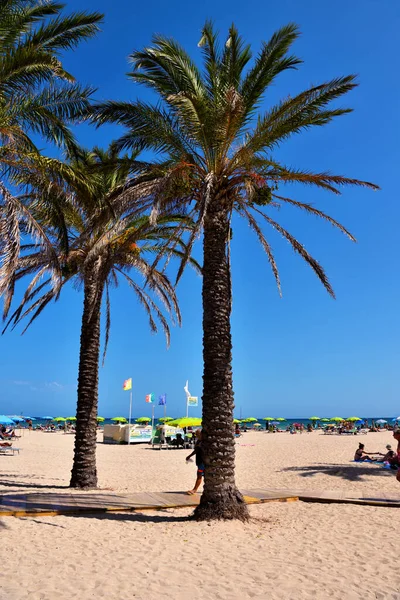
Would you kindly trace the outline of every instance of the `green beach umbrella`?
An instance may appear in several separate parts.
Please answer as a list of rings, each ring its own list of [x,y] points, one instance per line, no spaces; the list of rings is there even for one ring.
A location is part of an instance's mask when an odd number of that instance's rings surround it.
[[[339,422],[344,421],[344,419],[340,417],[334,417],[329,420],[332,421]]]
[[[263,418],[262,420],[267,421],[272,421],[276,420],[272,417],[265,417],[267,418]]]
[[[249,417],[245,419],[244,422],[248,422],[250,423],[257,422],[257,419],[253,417]]]
[[[147,423],[151,421],[152,420],[151,417],[141,417],[135,420],[137,421],[135,422],[140,423]]]
[[[68,419],[61,417],[57,417],[53,419],[53,421],[58,422],[64,422]]]
[[[319,418],[321,417],[315,416],[313,416],[309,418],[309,420],[314,421],[322,420]]]
[[[234,424],[238,424],[242,422],[241,421],[237,419],[234,419],[233,422]]]
[[[286,419],[284,418],[277,418],[274,420],[281,422],[286,421]]]
[[[361,421],[362,419],[358,417],[352,416],[354,417],[350,417],[345,420],[352,422]]]
[[[171,421],[174,419],[171,417],[162,417],[157,420],[162,423],[166,423]]]
[[[122,423],[126,424],[128,422],[126,418],[124,417],[115,417],[110,420],[112,421],[116,421],[114,422]]]
[[[67,417],[66,420],[69,421],[76,421],[76,417]]]
[[[168,425],[171,426],[180,428],[189,427],[197,427],[201,426],[202,420],[201,418],[189,417],[185,417],[181,418],[175,419],[169,422]]]
[[[106,419],[100,416],[98,416],[97,419],[98,422],[104,422],[105,420]]]
[[[328,422],[331,420],[327,418],[322,418],[321,421],[324,422]]]

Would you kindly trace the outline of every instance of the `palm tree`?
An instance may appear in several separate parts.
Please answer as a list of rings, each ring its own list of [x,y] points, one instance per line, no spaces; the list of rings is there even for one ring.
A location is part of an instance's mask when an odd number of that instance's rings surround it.
[[[169,342],[170,331],[168,321],[159,305],[160,301],[173,322],[180,322],[180,313],[174,288],[163,270],[151,269],[148,260],[159,253],[174,235],[176,226],[186,228],[189,221],[172,212],[162,215],[156,226],[151,225],[146,209],[149,201],[145,195],[146,184],[140,187],[136,184],[134,193],[129,192],[129,178],[133,161],[123,158],[118,160],[115,154],[97,149],[91,152],[80,151],[79,156],[68,165],[61,165],[58,160],[44,159],[42,179],[38,179],[37,159],[35,169],[18,176],[17,185],[26,184],[31,191],[18,199],[3,188],[4,217],[0,221],[0,238],[3,242],[0,252],[0,293],[4,298],[4,318],[8,316],[16,282],[29,275],[31,279],[20,304],[7,322],[15,326],[29,315],[30,319],[25,330],[50,302],[58,298],[64,286],[70,282],[83,287],[84,301],[81,330],[74,461],[70,483],[71,487],[90,488],[97,486],[96,455],[96,437],[98,406],[98,379],[100,348],[100,322],[102,301],[105,297],[105,336],[104,359],[110,331],[110,288],[118,285],[119,280],[126,280],[148,315],[151,330],[156,333],[159,320]],[[183,242],[172,250],[181,259],[187,251]],[[22,234],[29,234],[35,243],[25,241]],[[62,177],[53,176],[61,167]]]
[[[82,41],[94,36],[99,30],[99,24],[103,17],[99,12],[91,13],[79,12],[66,15],[61,14],[64,5],[54,1],[26,0],[0,0],[0,139],[3,145],[0,156],[7,164],[16,160],[15,153],[37,151],[30,134],[38,134],[47,141],[65,145],[71,150],[74,146],[74,138],[66,124],[78,118],[87,107],[91,89],[77,84],[73,76],[65,70],[62,64],[60,54],[66,50],[73,49]]]
[[[232,216],[234,212],[247,219],[266,253],[279,288],[279,275],[273,252],[260,224],[260,219],[276,230],[311,267],[330,295],[334,293],[322,267],[292,235],[270,216],[272,207],[285,203],[326,220],[353,239],[350,233],[333,219],[310,205],[290,198],[279,189],[290,182],[313,186],[338,194],[342,185],[361,185],[375,189],[376,185],[341,176],[302,170],[283,165],[272,153],[289,137],[312,127],[326,125],[336,117],[349,113],[349,109],[330,107],[332,103],[356,86],[355,76],[341,77],[312,87],[293,97],[289,97],[270,109],[261,111],[261,104],[268,88],[283,71],[296,68],[302,62],[288,51],[299,34],[296,25],[290,24],[279,30],[264,44],[250,67],[251,52],[233,24],[223,47],[211,23],[206,22],[199,45],[203,50],[204,66],[202,72],[182,47],[172,39],[156,34],[151,46],[130,55],[132,69],[128,76],[135,82],[146,86],[158,95],[158,104],[110,101],[96,106],[91,114],[97,123],[113,122],[126,126],[126,132],[116,143],[117,149],[137,147],[159,154],[159,160],[153,172],[158,191],[155,195],[153,219],[165,202],[189,207],[187,212],[197,220],[188,244],[188,256],[198,234],[203,230],[203,356],[204,360],[203,389],[203,434],[205,458],[205,483],[201,503],[194,513],[198,519],[233,518],[245,519],[249,515],[235,483],[234,472],[233,396],[231,358],[231,280],[229,247]],[[178,277],[185,265],[183,260]]]

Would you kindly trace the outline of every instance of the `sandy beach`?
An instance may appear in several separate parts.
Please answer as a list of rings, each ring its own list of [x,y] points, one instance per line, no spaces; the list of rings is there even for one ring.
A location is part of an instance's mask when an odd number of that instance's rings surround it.
[[[0,599],[16,600],[90,599],[96,598],[152,600],[165,593],[170,599],[325,598],[400,599],[400,565],[395,544],[396,509],[345,505],[295,503],[271,503],[249,507],[252,519],[249,523],[197,523],[185,520],[190,510],[169,510],[154,512],[61,517],[0,518],[1,545]],[[237,482],[240,487],[322,489],[367,492],[376,497],[382,492],[398,494],[400,489],[393,473],[373,464],[355,464],[350,462],[360,441],[366,444],[366,450],[383,452],[387,443],[394,445],[390,432],[370,433],[364,436],[327,436],[316,432],[293,435],[248,432],[237,441]],[[171,491],[191,489],[195,476],[195,463],[185,464],[185,450],[152,450],[148,445],[114,446],[98,443],[99,487],[110,492]],[[73,435],[27,432],[17,441],[22,453],[13,457],[0,457],[0,493],[31,492],[70,492],[67,488],[73,448]]]

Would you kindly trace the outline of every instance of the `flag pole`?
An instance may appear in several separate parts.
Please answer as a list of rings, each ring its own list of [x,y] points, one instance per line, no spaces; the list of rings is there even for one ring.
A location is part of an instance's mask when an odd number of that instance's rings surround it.
[[[152,433],[154,429],[154,401],[152,404]]]
[[[128,439],[128,446],[130,443],[130,433],[131,427],[130,429],[131,424],[132,408],[132,388],[130,391],[130,396],[129,413],[129,422]]]

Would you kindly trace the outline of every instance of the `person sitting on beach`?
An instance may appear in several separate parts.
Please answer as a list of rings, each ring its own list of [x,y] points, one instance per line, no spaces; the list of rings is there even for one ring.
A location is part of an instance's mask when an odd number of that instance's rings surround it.
[[[397,446],[397,454],[398,468],[396,478],[399,483],[400,481],[400,429],[396,429],[393,433],[394,440],[395,438],[398,443]]]
[[[13,429],[11,429],[7,431],[5,427],[3,426],[2,426],[0,435],[0,439],[7,439],[16,438],[15,433]]]
[[[381,460],[384,462],[390,462],[394,458],[396,457],[397,458],[395,453],[392,449],[392,446],[389,444],[385,446],[387,451],[385,455],[381,454],[382,458]]]
[[[375,454],[379,454],[381,453],[373,452],[368,453],[363,449],[365,448],[364,444],[360,443],[359,442],[359,446],[355,453],[354,457],[354,461],[359,462],[368,460],[372,461],[376,461],[377,459],[378,458],[373,458],[369,455]]]

